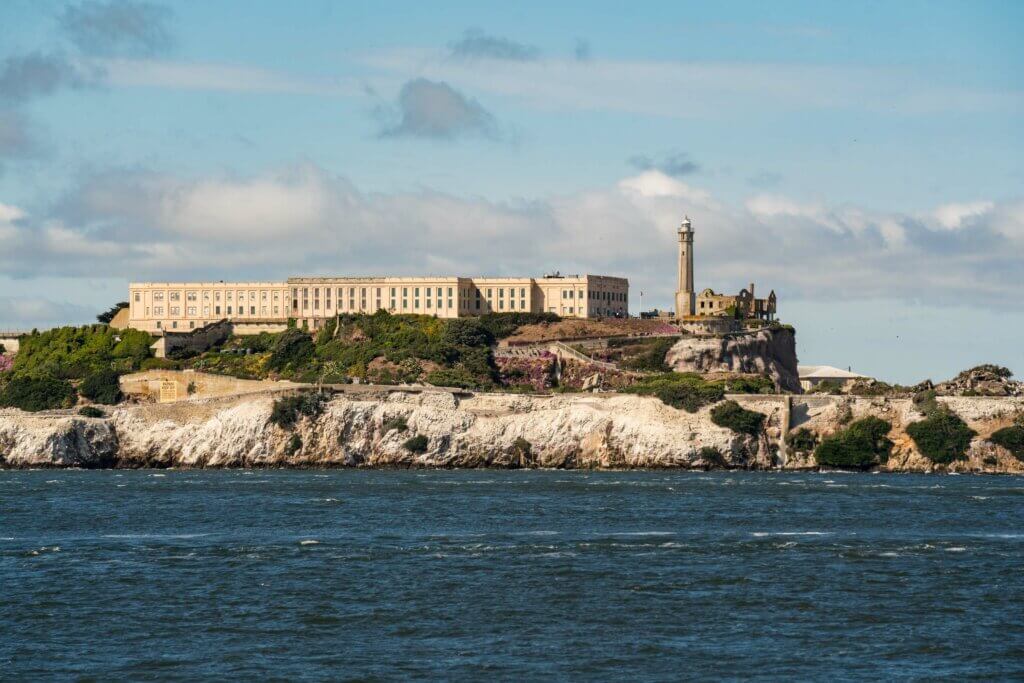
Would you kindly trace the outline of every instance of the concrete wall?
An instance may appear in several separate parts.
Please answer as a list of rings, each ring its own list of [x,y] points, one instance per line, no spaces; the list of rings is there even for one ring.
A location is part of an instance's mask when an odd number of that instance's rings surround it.
[[[0,344],[2,344],[6,350],[6,354],[10,355],[18,352],[20,345],[19,337],[0,337]]]
[[[266,380],[248,380],[187,370],[151,370],[145,372],[123,375],[120,379],[121,390],[128,396],[165,403],[194,399],[201,399],[230,396],[274,389],[287,389],[297,386],[290,382],[277,382]]]

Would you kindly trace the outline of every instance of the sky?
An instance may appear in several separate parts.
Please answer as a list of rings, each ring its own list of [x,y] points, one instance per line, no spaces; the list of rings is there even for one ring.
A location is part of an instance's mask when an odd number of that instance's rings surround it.
[[[796,326],[800,363],[835,365],[899,383],[944,379],[971,365],[992,361],[1024,375],[1024,87],[1024,2],[649,2],[629,7],[610,2],[185,2],[4,0],[0,5],[0,330],[86,322],[126,296],[128,281],[278,279],[294,275],[538,275],[554,271],[628,276],[633,311],[673,304],[676,228],[686,214],[694,221],[696,287],[733,293],[753,281],[759,294],[777,291],[780,318]]]

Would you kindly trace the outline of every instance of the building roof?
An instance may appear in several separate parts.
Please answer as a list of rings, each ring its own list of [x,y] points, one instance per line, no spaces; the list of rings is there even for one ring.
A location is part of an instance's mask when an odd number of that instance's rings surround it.
[[[800,379],[852,379],[866,377],[868,376],[826,365],[798,365],[798,374]]]

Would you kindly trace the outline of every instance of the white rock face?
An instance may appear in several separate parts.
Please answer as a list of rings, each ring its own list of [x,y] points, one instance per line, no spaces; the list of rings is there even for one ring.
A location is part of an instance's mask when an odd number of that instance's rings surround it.
[[[666,355],[665,361],[674,371],[704,373],[719,371],[743,373],[768,374],[782,390],[800,393],[794,332],[787,329],[764,329],[759,331],[725,337],[684,337],[672,347]]]
[[[892,423],[893,454],[883,469],[906,471],[967,471],[1024,472],[1024,463],[985,440],[994,430],[1012,423],[1024,410],[1024,398],[942,398],[978,433],[965,460],[941,469],[919,454],[905,431],[905,425],[923,418],[908,399],[833,397],[735,396],[744,407],[767,415],[764,433],[755,439],[712,424],[709,406],[693,414],[667,407],[654,398],[625,395],[557,395],[549,397],[495,394],[459,397],[443,392],[410,393],[386,391],[335,396],[316,419],[302,418],[292,431],[268,423],[274,399],[265,395],[115,408],[105,420],[58,414],[30,414],[15,410],[0,410],[0,468],[51,467],[472,467],[689,468],[802,469],[816,466],[810,454],[790,453],[782,442],[785,425],[807,428],[822,436],[836,432],[851,420],[873,414]],[[413,434],[428,437],[427,451],[413,454],[403,445]],[[407,430],[384,430],[385,420],[404,417]]]

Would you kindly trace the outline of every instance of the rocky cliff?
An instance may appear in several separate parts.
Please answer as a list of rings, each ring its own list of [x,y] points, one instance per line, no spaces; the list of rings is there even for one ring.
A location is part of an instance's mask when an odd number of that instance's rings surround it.
[[[783,436],[790,425],[809,428],[821,434],[833,433],[853,418],[872,413],[892,422],[895,450],[885,469],[904,471],[930,471],[937,468],[918,454],[903,428],[920,417],[909,400],[838,397],[736,396],[745,407],[767,415],[765,431],[758,437],[737,434],[712,423],[708,406],[695,414],[665,406],[655,398],[621,395],[557,395],[548,397],[495,394],[460,396],[444,392],[413,393],[384,391],[335,396],[316,418],[303,417],[291,431],[268,423],[274,398],[266,395],[115,408],[107,418],[93,419],[70,415],[0,411],[0,467],[312,467],[327,466],[404,467],[731,468],[758,469],[801,469],[815,466],[812,457],[789,452]],[[949,467],[953,471],[1024,472],[1024,463],[984,439],[1024,411],[1024,398],[963,398],[946,400],[978,434],[966,459]],[[413,434],[427,437],[426,451],[416,454],[404,445]]]
[[[797,393],[801,391],[798,376],[795,333],[789,328],[777,328],[721,337],[686,337],[672,347],[666,356],[666,362],[674,371],[704,373],[721,371],[743,373],[768,374],[775,382],[777,387],[782,390]]]

